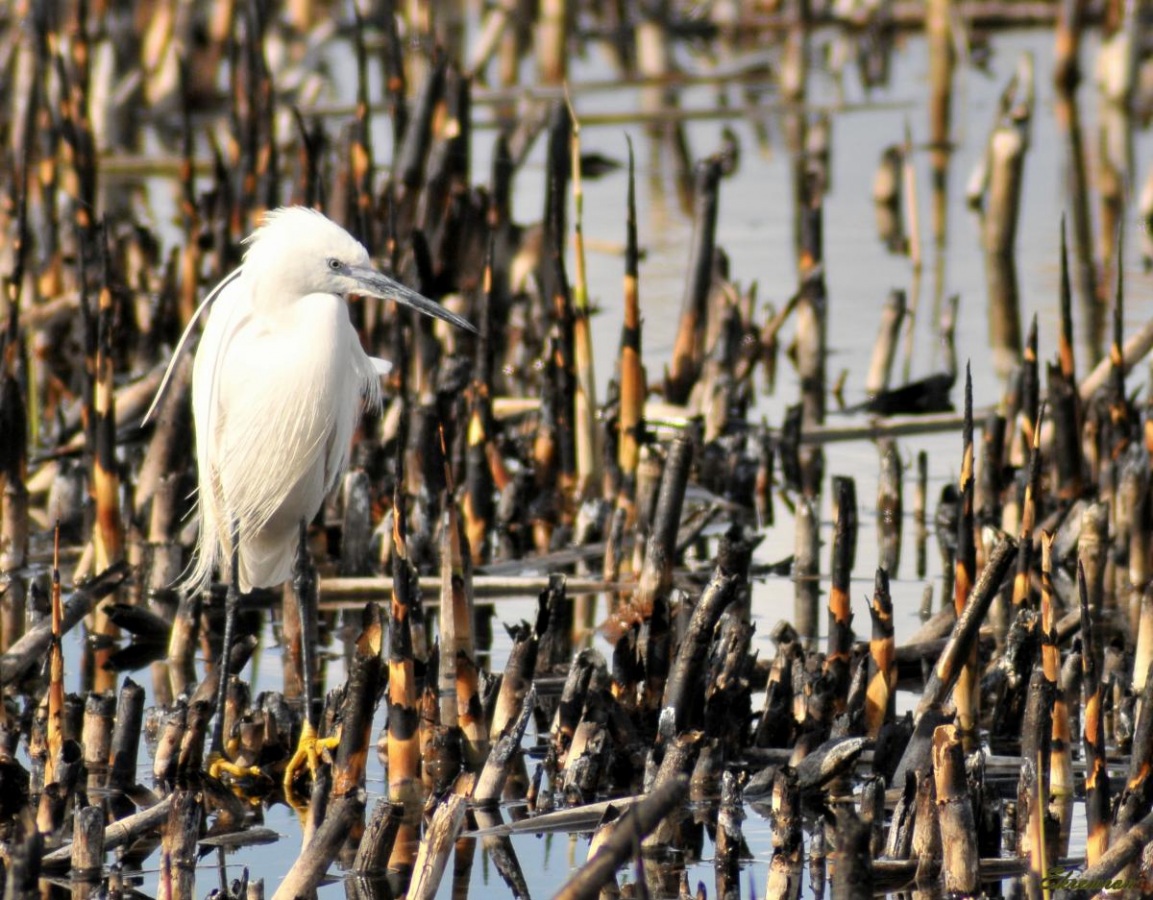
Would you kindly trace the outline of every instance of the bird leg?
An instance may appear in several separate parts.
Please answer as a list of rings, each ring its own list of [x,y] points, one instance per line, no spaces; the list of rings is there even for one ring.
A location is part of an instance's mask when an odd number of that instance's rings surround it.
[[[310,774],[315,779],[321,749],[334,749],[339,739],[332,737],[322,739],[317,736],[318,717],[314,695],[315,675],[315,626],[317,590],[317,577],[307,549],[307,524],[303,519],[300,524],[300,535],[293,575],[293,588],[299,605],[303,699],[303,719],[301,735],[297,748],[284,773],[284,785],[286,797],[294,797],[293,784],[302,766],[306,763]]]
[[[238,766],[229,761],[225,756],[225,744],[224,725],[231,650],[234,639],[238,612],[242,596],[239,587],[239,523],[234,521],[232,529],[232,546],[231,573],[226,595],[223,645],[218,666],[219,673],[216,695],[216,713],[209,758],[209,774],[216,778],[226,773],[234,777],[259,776],[263,774],[259,768]]]

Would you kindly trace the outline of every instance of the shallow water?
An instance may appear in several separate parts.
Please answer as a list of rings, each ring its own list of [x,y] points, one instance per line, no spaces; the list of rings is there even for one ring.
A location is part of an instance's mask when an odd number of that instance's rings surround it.
[[[928,235],[928,163],[924,151],[915,155],[925,261],[911,360],[898,359],[917,378],[941,365],[934,339],[936,302],[953,293],[961,295],[956,341],[959,359],[972,361],[975,404],[980,408],[997,402],[1004,386],[989,360],[985,279],[976,218],[963,204],[963,186],[980,155],[999,94],[1023,51],[1035,55],[1037,99],[1017,243],[1022,323],[1037,314],[1042,360],[1052,359],[1056,348],[1059,221],[1063,205],[1060,171],[1061,151],[1049,78],[1053,38],[1048,31],[1009,31],[992,36],[991,75],[959,69],[954,108],[955,150],[949,172],[948,240],[938,255]],[[820,32],[813,39],[810,101],[831,120],[831,186],[824,204],[825,274],[829,298],[829,379],[847,368],[846,403],[859,402],[882,301],[894,286],[914,291],[910,261],[888,253],[875,233],[871,187],[874,170],[886,146],[898,141],[907,123],[918,147],[927,139],[926,86],[928,60],[921,36],[905,36],[895,54],[890,85],[865,94],[850,63],[839,86],[819,64],[836,33]],[[713,111],[726,96],[734,109],[732,118],[689,120],[685,130],[695,158],[718,149],[724,125],[734,130],[741,147],[740,169],[722,183],[717,241],[730,256],[732,278],[743,285],[756,280],[760,299],[781,306],[796,287],[792,227],[792,166],[780,113],[769,108],[760,118],[770,142],[760,146],[737,84],[697,84],[677,91],[682,108]],[[639,234],[646,255],[640,267],[645,355],[650,381],[656,381],[671,349],[681,302],[691,225],[672,192],[668,151],[654,152],[643,125],[584,125],[583,148],[624,160],[627,134],[636,146]],[[866,602],[878,556],[873,504],[878,463],[876,449],[866,441],[827,446],[825,475],[855,476],[860,508],[859,544],[852,591],[856,622],[868,623]],[[613,370],[621,319],[621,256],[593,249],[588,256],[589,290],[600,311],[593,321],[599,389]],[[535,897],[550,895],[585,858],[588,837],[513,835],[512,843]],[[293,813],[281,806],[266,811],[265,824],[283,835],[275,845],[247,848],[227,857],[229,878],[246,865],[252,878],[264,878],[269,897],[298,852],[301,831]],[[585,184],[585,241],[623,244],[626,177],[623,170]],[[924,582],[913,574],[912,480],[907,467],[902,568],[892,584],[899,642],[917,626]],[[929,453],[930,516],[941,486],[958,476],[960,433],[902,439],[898,445],[908,468],[921,449]],[[1139,267],[1140,224],[1131,208],[1126,223],[1126,333],[1131,333],[1153,311],[1153,279]],[[759,582],[754,589],[755,648],[764,659],[774,654],[768,633],[779,618],[793,618],[793,585],[786,577]],[[751,809],[742,828],[753,857],[742,872],[742,891],[763,896],[770,850],[768,822]],[[519,222],[539,220],[542,203],[543,147],[538,146],[516,180],[515,209]],[[576,95],[579,116],[639,110],[640,89],[623,87]],[[793,553],[793,522],[784,504],[776,504],[776,525],[765,531],[755,558],[765,563]],[[760,395],[755,413],[775,425],[798,394],[795,374],[782,358],[775,395]],[[499,672],[510,646],[499,623],[531,617],[534,601],[504,600],[497,602],[491,667]],[[511,896],[479,846],[468,878],[471,897]],[[249,670],[254,692],[281,684],[281,659],[266,648]],[[573,83],[614,77],[596,47],[573,63]],[[480,131],[474,146],[474,181],[487,181],[493,131]],[[1153,137],[1148,130],[1134,134],[1135,178],[1144,179],[1153,156]],[[687,865],[689,884],[702,881],[713,891],[712,849],[706,838],[702,858]],[[1087,83],[1080,92],[1086,147],[1094,147],[1095,93]],[[202,860],[196,889],[201,895],[217,882],[218,861],[214,853]],[[381,762],[370,753],[368,782],[370,808],[385,788]],[[340,95],[351,96],[347,55],[332,60]],[[149,860],[138,890],[156,895],[158,854]],[[928,580],[939,588],[940,565],[930,526]],[[828,489],[822,502],[823,561],[831,545]],[[378,158],[388,159],[386,123],[376,117]],[[329,685],[343,681],[338,651],[328,665]],[[437,896],[454,895],[450,866]],[[1082,50],[1087,69],[1097,44],[1091,35]],[[343,895],[338,881],[320,890],[323,898]],[[1074,848],[1084,840],[1083,821],[1077,819]],[[936,298],[932,286],[939,270],[942,289]],[[377,715],[376,733],[384,726],[383,706]],[[1088,370],[1081,355],[1078,374]]]

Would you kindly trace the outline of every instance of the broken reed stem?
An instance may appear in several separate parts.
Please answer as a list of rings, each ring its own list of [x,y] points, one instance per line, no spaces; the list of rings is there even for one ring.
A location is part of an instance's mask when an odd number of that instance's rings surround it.
[[[835,712],[843,712],[849,687],[852,634],[851,628],[852,618],[849,584],[852,561],[852,536],[850,532],[856,513],[849,478],[837,481],[836,516],[831,566],[831,583],[828,606],[828,642],[824,665],[824,672],[833,679],[834,706]]]
[[[869,655],[868,684],[865,701],[865,729],[870,738],[876,739],[882,726],[894,718],[897,680],[897,670],[894,633],[893,608],[887,572],[882,568],[878,568],[875,577],[875,586],[870,608],[872,623],[872,638],[869,645]]]
[[[1054,605],[1056,596],[1053,581],[1053,535],[1043,531],[1041,536],[1042,548],[1042,567],[1041,615],[1040,619],[1042,664],[1045,679],[1050,683],[1054,699],[1052,711],[1052,730],[1050,746],[1049,781],[1049,796],[1061,801],[1074,795],[1071,747],[1071,740],[1068,703],[1061,685],[1060,656],[1057,640]]]
[[[473,631],[473,608],[465,566],[461,534],[454,501],[450,492],[445,492],[440,547],[440,621],[439,687],[442,723],[450,724],[455,722],[458,714],[456,692],[457,671],[456,666],[458,653],[471,658],[475,655]]]
[[[48,722],[47,727],[47,742],[48,754],[45,762],[44,783],[50,785],[57,781],[56,768],[63,742],[63,727],[62,716],[64,701],[64,663],[61,642],[62,633],[61,629],[62,619],[59,561],[59,525],[55,530],[51,604],[51,639],[49,655],[49,685],[47,697]]]
[[[371,742],[372,721],[382,683],[382,652],[384,628],[379,605],[369,603],[365,608],[362,631],[356,642],[354,654],[350,664],[341,717],[341,735],[334,764],[332,794],[334,798],[342,798],[363,790],[368,748]]]
[[[700,688],[705,675],[704,664],[713,640],[716,625],[725,609],[736,597],[743,580],[739,575],[724,572],[718,565],[694,608],[687,628],[680,642],[667,679],[661,705],[662,710],[672,710],[675,718],[675,734],[704,726],[704,711]]]
[[[195,900],[195,876],[201,820],[204,812],[202,792],[194,789],[180,788],[172,793],[170,809],[161,844],[160,873],[158,887],[158,900]]]
[[[431,900],[435,896],[451,852],[464,823],[468,805],[468,798],[474,783],[474,776],[466,774],[459,778],[455,787],[437,806],[432,816],[419,847],[413,869],[413,875],[406,895],[409,900]]]
[[[661,480],[651,532],[646,547],[646,553],[638,584],[635,603],[643,615],[649,616],[649,630],[646,655],[646,680],[644,692],[644,707],[651,712],[658,708],[664,689],[671,656],[669,621],[669,600],[676,549],[676,538],[693,456],[693,444],[689,438],[681,435],[671,444]]]
[[[70,849],[70,861],[73,879],[99,879],[102,874],[104,854],[104,810],[99,806],[86,806],[77,809],[74,816],[73,839]]]
[[[678,330],[665,383],[665,397],[670,402],[683,404],[687,401],[691,390],[699,375],[705,349],[703,339],[706,330],[709,294],[712,286],[716,227],[719,204],[719,185],[722,167],[719,159],[709,158],[697,162],[694,175],[694,195],[693,235],[690,252],[688,274],[681,310]]]
[[[273,896],[273,900],[293,900],[300,897],[307,897],[318,887],[336,855],[347,839],[350,832],[357,824],[362,822],[365,804],[362,793],[358,792],[334,800],[329,806],[325,818],[286,875]]]
[[[597,403],[583,234],[583,190],[581,176],[580,123],[570,99],[566,94],[571,120],[571,150],[574,217],[573,252],[575,264],[573,287],[573,339],[576,370],[576,387],[574,412],[576,439],[577,492],[580,497],[598,496],[601,490],[601,469],[603,454],[601,447],[601,431],[597,422]]]
[[[498,736],[472,789],[472,799],[477,805],[494,804],[499,802],[511,764],[519,752],[529,719],[536,705],[536,690],[530,686],[524,697],[519,714],[515,720],[511,720],[501,732],[495,732]]]
[[[403,527],[403,505],[394,506],[393,592],[389,615],[388,700],[388,763],[389,797],[406,808],[416,808],[420,801],[418,715],[410,614],[413,603],[415,572],[407,557]]]

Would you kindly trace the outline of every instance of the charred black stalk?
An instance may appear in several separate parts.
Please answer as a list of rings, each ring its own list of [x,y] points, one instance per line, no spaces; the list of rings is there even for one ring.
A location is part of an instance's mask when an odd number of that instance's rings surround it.
[[[648,631],[644,653],[646,676],[643,706],[648,713],[653,714],[659,707],[669,669],[671,646],[669,599],[676,546],[676,537],[693,455],[693,445],[689,438],[681,436],[672,443],[661,481],[656,511],[638,586],[636,603],[642,615],[648,615]]]
[[[143,715],[145,690],[130,679],[125,679],[119,697],[109,756],[109,788],[112,792],[109,805],[114,818],[121,818],[132,813],[135,807],[124,794],[135,785],[136,767]]]
[[[828,644],[823,670],[833,678],[834,708],[838,713],[844,710],[849,686],[852,639],[852,617],[849,587],[851,568],[851,544],[850,519],[856,513],[848,480],[839,481],[837,500],[837,514],[832,552],[831,577],[828,611]]]
[[[719,203],[719,185],[722,172],[722,162],[714,156],[699,162],[695,169],[694,194],[694,224],[687,283],[682,305],[679,327],[673,350],[672,359],[665,382],[665,396],[669,402],[682,404],[687,401],[689,393],[699,374],[704,354],[703,336],[705,331],[709,295],[712,283],[716,225]]]
[[[715,628],[724,610],[737,596],[742,580],[740,574],[723,572],[719,566],[713,574],[693,612],[687,629],[681,641],[669,672],[660,709],[673,711],[676,734],[704,725],[704,696],[700,689],[704,673],[704,667]]]
[[[393,168],[395,196],[398,207],[397,236],[403,238],[410,233],[415,223],[417,205],[425,177],[425,170],[433,135],[434,116],[444,94],[447,60],[439,54],[433,60],[425,81],[418,90],[411,118],[405,129],[403,142],[399,146]]]

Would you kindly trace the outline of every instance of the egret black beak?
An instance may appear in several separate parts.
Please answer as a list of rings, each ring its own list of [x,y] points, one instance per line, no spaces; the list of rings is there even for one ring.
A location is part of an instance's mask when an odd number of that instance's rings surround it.
[[[350,267],[347,274],[358,285],[355,292],[383,299],[391,299],[432,317],[443,320],[470,332],[477,333],[477,330],[470,322],[433,301],[372,269],[363,267]]]

